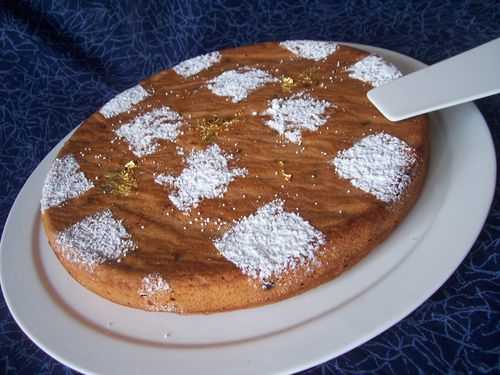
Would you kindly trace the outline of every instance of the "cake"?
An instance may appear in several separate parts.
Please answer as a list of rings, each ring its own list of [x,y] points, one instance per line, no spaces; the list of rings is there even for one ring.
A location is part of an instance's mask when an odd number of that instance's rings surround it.
[[[398,68],[377,56],[344,45],[323,41],[287,41],[279,43],[271,42],[213,52],[187,60],[157,74],[120,93],[80,125],[59,152],[50,169],[42,191],[41,216],[50,246],[63,266],[78,283],[110,301],[138,309],[182,313],[210,313],[244,308],[276,302],[306,291],[331,280],[354,265],[389,236],[414,205],[422,189],[428,165],[428,118],[421,116],[395,123],[386,120],[365,97],[368,90],[402,76]]]

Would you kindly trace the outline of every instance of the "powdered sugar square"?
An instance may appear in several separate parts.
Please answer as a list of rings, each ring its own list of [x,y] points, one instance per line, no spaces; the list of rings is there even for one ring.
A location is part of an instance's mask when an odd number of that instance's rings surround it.
[[[103,106],[99,111],[105,118],[111,118],[117,115],[128,111],[136,104],[140,102],[144,99],[151,95],[139,84],[135,86],[124,91],[116,96]]]
[[[70,199],[78,197],[95,186],[91,181],[87,179],[84,173],[80,171],[80,167],[77,161],[73,155],[67,155],[59,159],[55,159],[47,176],[42,190],[41,207],[42,212],[51,207],[58,206]]]
[[[351,78],[363,81],[369,83],[374,87],[380,86],[392,80],[402,77],[402,74],[396,66],[387,62],[380,57],[375,55],[369,55],[348,68],[349,76]]]
[[[137,117],[131,122],[125,124],[115,131],[118,136],[125,139],[129,144],[129,148],[136,156],[140,157],[154,153],[158,147],[158,140],[163,140],[174,141],[179,134],[182,123],[181,116],[166,106],[164,106],[146,113]]]
[[[339,176],[350,181],[353,186],[373,195],[378,199],[384,202],[389,203],[397,200],[411,182],[410,169],[416,162],[415,151],[405,142],[395,137],[385,133],[378,133],[363,138],[348,149],[341,151],[331,162]]]
[[[324,115],[325,110],[334,104],[323,100],[313,99],[309,94],[300,93],[288,98],[277,98],[272,100],[266,111],[261,114],[271,116],[271,119],[266,121],[265,125],[275,130],[289,141],[293,143],[300,144],[302,140],[302,131],[306,130],[311,131],[315,131],[327,122],[327,116]]]
[[[230,70],[225,72],[208,82],[208,87],[210,91],[219,96],[231,97],[232,102],[237,103],[244,99],[253,91],[267,83],[277,81],[277,79],[266,72],[264,70],[248,68],[249,67],[236,70]]]
[[[173,69],[175,72],[185,78],[192,76],[199,73],[204,70],[219,62],[221,58],[221,54],[217,51],[198,56],[184,61],[175,66]]]
[[[227,190],[230,183],[237,177],[245,176],[247,173],[246,169],[240,168],[229,169],[228,162],[233,157],[224,153],[218,145],[214,144],[204,150],[195,150],[186,158],[186,166],[180,175],[176,177],[168,175],[159,175],[155,177],[155,182],[164,185],[169,185],[177,190],[168,195],[171,201],[180,211],[188,211],[192,208],[197,206],[201,200],[222,197]]]
[[[324,59],[335,52],[338,46],[337,43],[326,41],[298,40],[289,41],[281,42],[280,45],[296,55],[303,58],[312,60],[319,61]]]
[[[71,262],[91,267],[108,261],[117,260],[125,255],[130,251],[135,250],[135,245],[121,221],[114,218],[110,210],[106,210],[87,217],[56,236],[56,243],[62,248],[64,256]]]
[[[151,296],[159,293],[166,292],[170,291],[171,289],[167,281],[162,277],[160,273],[155,272],[147,275],[143,277],[140,288],[138,292],[141,296]]]
[[[279,200],[275,200],[258,209],[257,212],[242,219],[220,238],[214,241],[214,245],[223,256],[234,264],[245,274],[263,281],[274,276],[278,276],[284,272],[314,259],[316,251],[326,242],[325,236],[300,216],[295,213],[285,212],[283,202]]]

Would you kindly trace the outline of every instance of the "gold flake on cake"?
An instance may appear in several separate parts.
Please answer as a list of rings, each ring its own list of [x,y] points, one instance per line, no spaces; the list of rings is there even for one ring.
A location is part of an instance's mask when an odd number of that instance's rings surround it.
[[[106,180],[101,189],[106,193],[110,193],[119,195],[124,196],[128,196],[132,192],[137,190],[138,186],[136,177],[135,170],[138,166],[137,161],[132,160],[127,162],[121,170],[117,171],[110,172],[104,175]]]
[[[197,120],[195,127],[198,131],[202,143],[207,144],[214,142],[216,138],[220,136],[222,132],[228,131],[231,126],[239,121],[241,113],[236,113],[231,117],[221,117],[217,115]]]
[[[279,175],[286,181],[288,182],[292,180],[293,175],[289,173],[286,173],[285,168],[285,161],[279,159],[278,164],[280,167],[279,171]]]
[[[312,67],[306,69],[300,73],[293,75],[284,75],[280,78],[280,82],[282,90],[286,93],[290,93],[297,88],[301,89],[315,87],[320,86],[324,80],[324,78],[320,71],[318,67]]]
[[[300,84],[306,87],[315,86],[317,86],[322,82],[323,78],[321,73],[320,72],[318,67],[311,67],[299,74],[297,81],[301,83]]]
[[[280,81],[281,83],[282,90],[287,93],[291,92],[292,90],[297,84],[292,77],[288,76],[283,76]]]

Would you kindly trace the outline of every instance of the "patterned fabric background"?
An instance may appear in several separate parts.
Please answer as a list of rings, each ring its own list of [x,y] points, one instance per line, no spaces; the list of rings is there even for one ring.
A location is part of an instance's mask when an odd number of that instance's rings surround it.
[[[23,183],[45,155],[61,138],[115,94],[142,79],[181,60],[215,49],[269,40],[302,39],[320,39],[357,42],[389,48],[430,64],[500,36],[500,5],[496,0],[473,1],[438,0],[434,1],[310,1],[264,0],[241,3],[237,1],[131,1],[80,0],[40,1],[2,0],[0,6],[0,228],[2,229],[10,208]],[[492,374],[500,372],[500,203],[497,195],[484,229],[464,262],[444,286],[406,319],[367,343],[338,358],[304,372],[304,374],[434,374],[455,373]],[[14,322],[0,297],[0,374],[73,374],[71,370],[56,362],[31,343]],[[497,148],[500,141],[500,95],[477,102],[492,131]]]

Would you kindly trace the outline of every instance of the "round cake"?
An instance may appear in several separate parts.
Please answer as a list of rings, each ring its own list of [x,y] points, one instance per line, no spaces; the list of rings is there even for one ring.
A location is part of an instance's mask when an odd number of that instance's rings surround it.
[[[42,219],[50,245],[64,267],[78,283],[110,301],[139,309],[183,313],[207,313],[258,306],[293,296],[331,280],[355,264],[391,234],[415,203],[423,186],[428,162],[428,119],[424,115],[396,123],[386,120],[365,97],[368,90],[402,76],[398,68],[375,55],[329,41],[288,41],[262,44],[218,51],[192,58],[159,73],[116,96],[79,126],[54,159],[43,189],[41,203]]]

